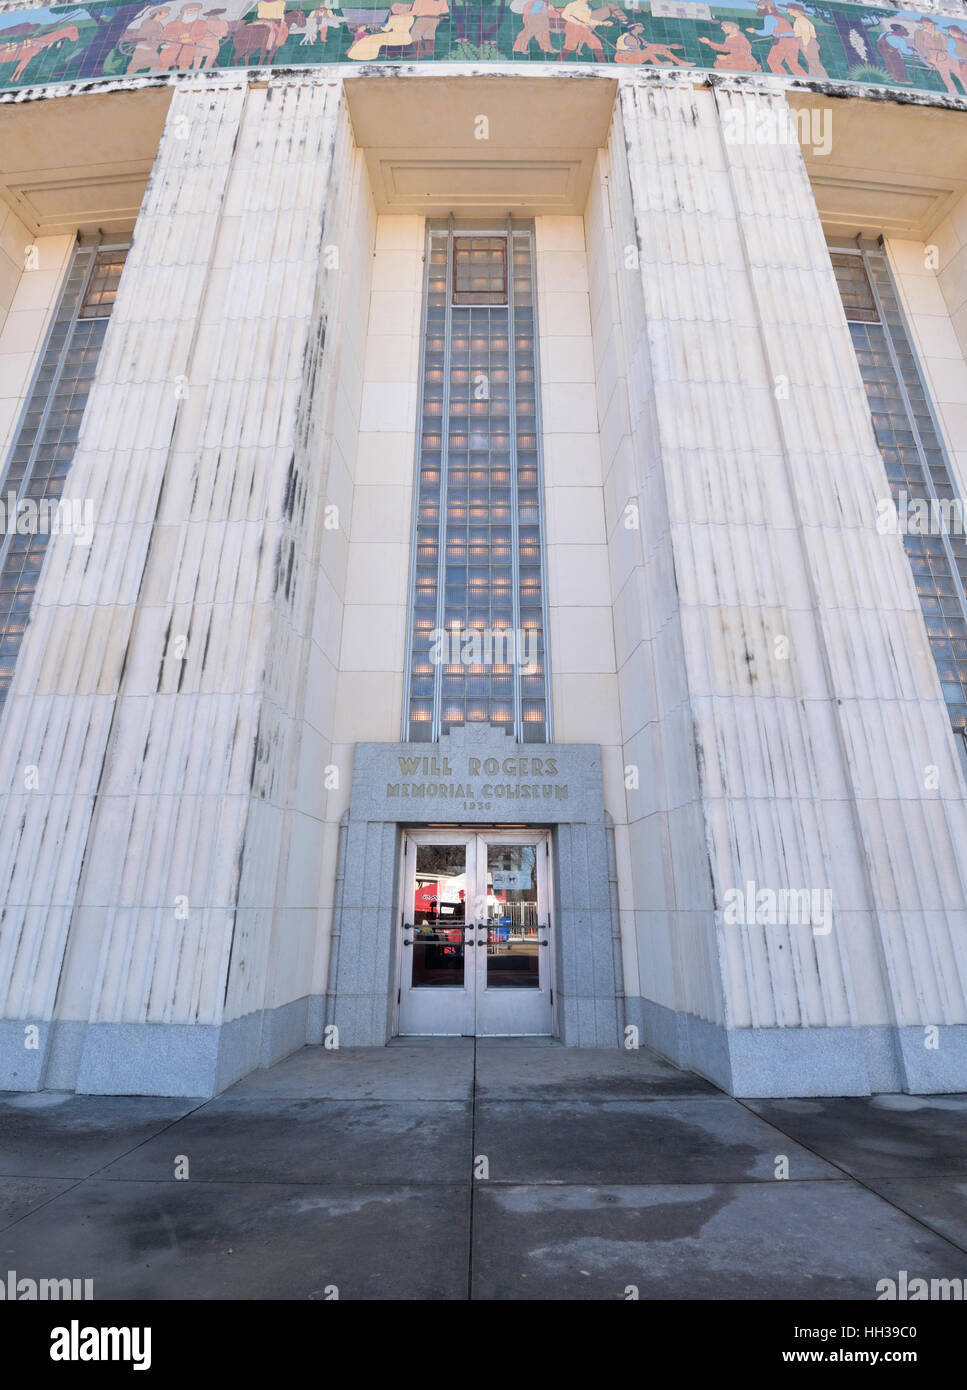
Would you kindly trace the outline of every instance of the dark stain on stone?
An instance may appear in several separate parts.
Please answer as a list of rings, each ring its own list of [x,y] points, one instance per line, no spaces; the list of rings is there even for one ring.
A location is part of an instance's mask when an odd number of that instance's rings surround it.
[[[188,643],[185,656],[179,662],[179,674],[176,689],[180,693],[183,683],[188,663],[187,656],[187,652],[190,647],[190,628],[189,626]]]
[[[293,453],[290,459],[286,476],[283,504],[283,514],[286,519],[291,520],[294,512],[298,475],[296,468],[295,454]]]
[[[210,644],[213,623],[210,619],[206,633],[201,662],[201,670],[205,669],[206,662]]]
[[[169,620],[164,636],[162,647],[162,652],[159,664],[156,688],[156,691],[160,691],[163,683],[164,664],[167,653],[171,632],[173,618],[173,614]]]
[[[292,590],[292,579],[295,554],[295,544],[290,539],[289,546],[289,553],[285,584],[285,596],[288,601],[290,599]]]
[[[255,779],[255,774],[257,762],[259,743],[260,723],[253,738],[252,755],[249,777],[249,785],[254,791]]]
[[[282,558],[283,542],[280,537],[277,545],[273,569],[273,575],[272,590],[273,596],[278,592]]]

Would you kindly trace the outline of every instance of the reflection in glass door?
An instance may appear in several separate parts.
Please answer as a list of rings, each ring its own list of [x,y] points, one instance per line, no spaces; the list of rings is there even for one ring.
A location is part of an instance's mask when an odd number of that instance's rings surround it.
[[[553,1033],[552,926],[548,903],[549,837],[546,832],[492,832],[485,834],[441,831],[409,835],[405,841],[403,900],[400,942],[399,1032],[404,1035],[468,1035],[491,1036],[545,1035]]]

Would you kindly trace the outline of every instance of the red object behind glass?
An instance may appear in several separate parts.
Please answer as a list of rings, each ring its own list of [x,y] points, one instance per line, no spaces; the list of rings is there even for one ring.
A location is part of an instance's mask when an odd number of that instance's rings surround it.
[[[414,907],[414,920],[422,918],[433,924],[439,923],[438,906],[443,885],[436,881],[426,881],[416,884]],[[459,944],[463,939],[462,927],[446,930],[446,939]],[[465,891],[461,889],[458,896],[461,903],[465,902]]]

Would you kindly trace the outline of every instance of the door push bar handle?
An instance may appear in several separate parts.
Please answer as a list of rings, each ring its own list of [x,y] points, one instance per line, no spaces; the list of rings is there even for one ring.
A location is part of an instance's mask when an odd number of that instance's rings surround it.
[[[478,939],[476,943],[479,946],[490,944],[487,934],[483,937]],[[541,924],[535,929],[538,931],[550,931],[550,923],[547,924]],[[550,944],[548,939],[538,940],[538,945],[542,947],[546,947]],[[493,924],[488,924],[488,930],[493,928]]]
[[[402,928],[403,932],[413,932],[417,930],[413,923],[403,923]],[[414,941],[412,936],[408,938],[404,935],[403,942],[403,947],[413,947]],[[472,946],[476,943],[470,940],[466,940],[462,943],[466,946]],[[461,929],[467,931],[475,930],[471,927]]]

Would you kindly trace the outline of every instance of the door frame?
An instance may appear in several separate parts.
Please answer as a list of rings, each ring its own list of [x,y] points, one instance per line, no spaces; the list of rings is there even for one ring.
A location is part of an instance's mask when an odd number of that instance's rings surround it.
[[[493,844],[542,843],[546,846],[543,870],[537,862],[538,894],[543,889],[547,920],[551,927],[548,937],[547,979],[550,992],[551,1032],[544,1034],[485,1035],[491,1036],[558,1037],[558,994],[556,941],[557,935],[557,918],[555,913],[553,860],[554,850],[553,826],[522,826],[514,829],[463,824],[430,826],[406,825],[400,827],[398,884],[394,912],[393,950],[396,958],[392,974],[393,1002],[390,1037],[410,1036],[400,1034],[403,964],[405,956],[402,931],[408,890],[408,841],[445,844],[478,840]],[[450,1037],[467,1036],[458,1034],[442,1034],[433,1036]]]

